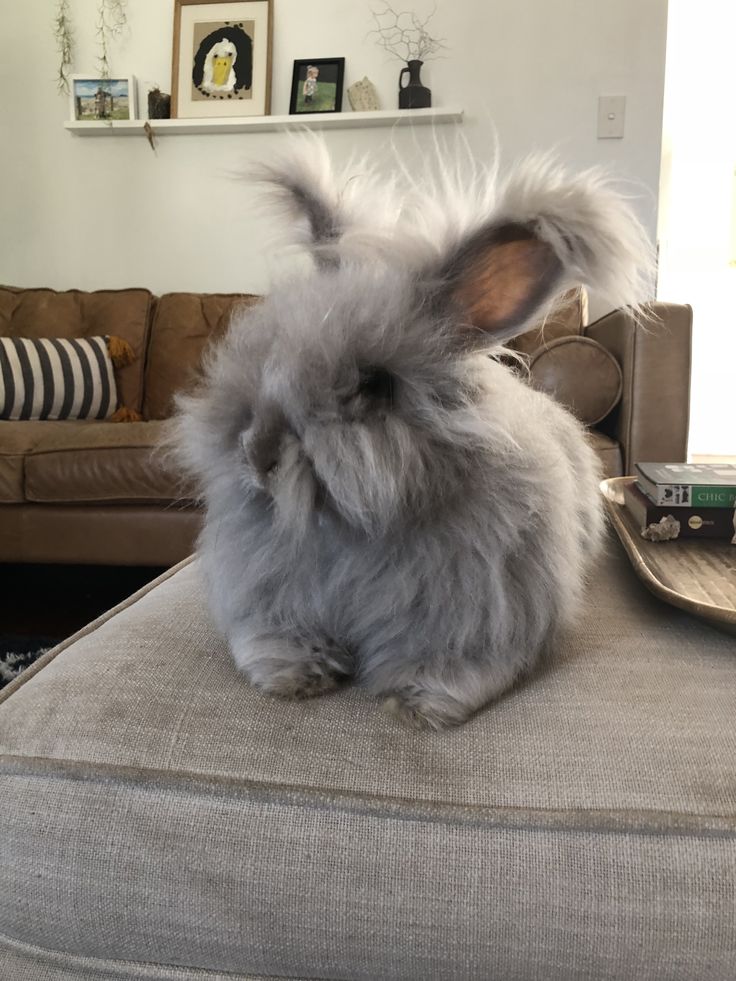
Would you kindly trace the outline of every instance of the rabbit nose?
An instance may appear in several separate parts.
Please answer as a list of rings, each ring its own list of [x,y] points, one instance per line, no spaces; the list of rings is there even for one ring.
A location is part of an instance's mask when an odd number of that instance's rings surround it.
[[[247,461],[261,478],[274,474],[280,460],[282,440],[286,430],[285,422],[280,413],[269,412],[256,418],[249,430],[244,433],[241,438],[243,449]]]

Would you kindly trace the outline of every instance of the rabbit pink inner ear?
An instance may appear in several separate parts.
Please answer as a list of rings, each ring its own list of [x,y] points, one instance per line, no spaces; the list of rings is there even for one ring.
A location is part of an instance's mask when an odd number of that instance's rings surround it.
[[[508,225],[480,233],[456,255],[450,279],[453,299],[461,306],[467,319],[472,326],[488,333],[497,333],[505,338],[513,336],[516,328],[521,329],[542,304],[555,293],[562,273],[562,264],[549,244],[539,239],[524,225]]]

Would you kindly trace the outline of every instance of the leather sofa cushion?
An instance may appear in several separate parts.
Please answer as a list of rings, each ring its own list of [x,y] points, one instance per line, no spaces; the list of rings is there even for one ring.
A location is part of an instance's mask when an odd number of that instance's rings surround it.
[[[169,293],[159,299],[154,316],[146,369],[144,415],[148,419],[163,419],[171,416],[174,393],[191,387],[196,382],[204,351],[209,341],[221,335],[227,327],[233,307],[240,303],[250,305],[260,300],[257,296],[236,294]]]
[[[524,354],[531,355],[541,347],[559,338],[581,334],[588,319],[587,293],[582,286],[567,292],[560,297],[556,305],[543,322],[512,340],[506,345],[511,349]]]
[[[589,440],[601,463],[603,477],[608,478],[623,475],[623,465],[621,448],[618,442],[609,436],[592,428],[588,433]]]
[[[163,424],[154,422],[123,425],[112,423],[79,421],[56,424],[60,429],[49,430],[38,440],[25,459],[25,501],[40,503],[116,502],[123,503],[157,502],[184,499],[185,495],[177,477],[167,472],[156,448],[162,434]],[[28,426],[55,424],[18,423]]]
[[[51,563],[105,565],[170,566],[192,553],[196,539],[201,527],[202,511],[195,506],[173,505],[162,507],[160,503],[122,504],[111,502],[103,504],[16,504],[0,507],[0,551],[3,563]],[[0,978],[7,981],[2,972],[2,959],[0,954]]]
[[[25,501],[24,487],[25,457],[39,443],[43,436],[51,428],[67,425],[66,423],[52,422],[36,422],[0,421],[0,505]]]
[[[104,290],[89,292],[74,290],[62,292],[44,288],[32,289],[0,287],[0,336],[35,338],[65,338],[116,335],[131,344],[135,357],[132,363],[115,371],[120,404],[140,413],[143,399],[143,384],[145,356],[153,298],[151,293],[144,289]]]
[[[622,394],[623,382],[621,369],[615,357],[599,343],[588,337],[574,336],[561,338],[547,345],[534,354],[530,363],[530,375],[533,386],[547,393],[563,404],[586,425],[594,425],[606,417],[617,406]]]

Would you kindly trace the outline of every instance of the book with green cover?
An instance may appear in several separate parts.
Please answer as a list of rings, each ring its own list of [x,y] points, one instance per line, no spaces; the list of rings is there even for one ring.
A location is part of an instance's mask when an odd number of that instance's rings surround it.
[[[638,483],[655,505],[670,507],[696,507],[700,508],[717,507],[736,507],[736,464],[636,463],[635,467]]]
[[[734,508],[711,508],[681,507],[675,508],[655,505],[636,483],[628,483],[623,486],[624,504],[643,536],[651,538],[647,533],[652,525],[657,525],[668,516],[675,519],[678,524],[671,538],[710,538],[730,540],[736,535],[736,527],[734,523]]]

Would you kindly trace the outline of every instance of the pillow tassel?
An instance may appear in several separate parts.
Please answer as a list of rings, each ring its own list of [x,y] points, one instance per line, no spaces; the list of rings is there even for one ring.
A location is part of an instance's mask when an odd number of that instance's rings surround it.
[[[143,418],[140,413],[124,406],[122,406],[106,420],[112,422],[128,423],[131,422],[142,422]]]
[[[122,368],[132,363],[136,358],[135,352],[129,343],[125,340],[117,336],[108,336],[106,340],[109,355],[115,368]]]

